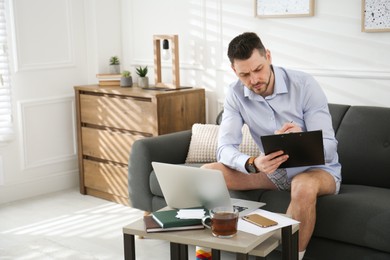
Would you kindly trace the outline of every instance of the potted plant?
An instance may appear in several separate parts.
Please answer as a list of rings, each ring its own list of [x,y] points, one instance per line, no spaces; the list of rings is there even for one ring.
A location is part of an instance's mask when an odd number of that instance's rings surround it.
[[[123,87],[132,87],[133,83],[131,75],[131,72],[126,70],[121,73],[120,86]]]
[[[120,74],[120,62],[118,57],[116,56],[112,56],[110,59],[110,70],[109,68],[110,74]]]
[[[142,88],[145,88],[149,86],[149,81],[147,76],[148,70],[147,66],[144,67],[140,66],[137,69],[136,67],[136,72],[139,77],[138,80],[138,86]]]

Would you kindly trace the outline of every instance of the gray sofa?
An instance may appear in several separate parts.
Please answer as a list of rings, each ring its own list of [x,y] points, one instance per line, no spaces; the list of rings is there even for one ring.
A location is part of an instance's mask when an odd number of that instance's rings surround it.
[[[329,104],[333,124],[339,144],[338,149],[342,170],[343,179],[340,194],[320,197],[317,204],[317,219],[314,233],[306,252],[305,259],[343,260],[348,259],[390,259],[390,108],[365,106],[352,106],[336,104]],[[177,164],[184,164],[191,139],[191,130],[136,141],[133,146],[129,167],[129,194],[133,207],[147,211],[154,211],[166,205],[158,183],[152,169],[151,162],[156,161]],[[231,191],[232,197],[265,202],[264,209],[276,212],[285,212],[287,208],[290,198],[289,192],[262,190],[251,190],[249,191]]]

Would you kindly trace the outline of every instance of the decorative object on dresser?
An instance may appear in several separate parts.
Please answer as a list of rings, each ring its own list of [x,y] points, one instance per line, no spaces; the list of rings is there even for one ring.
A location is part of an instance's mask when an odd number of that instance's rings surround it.
[[[109,70],[110,74],[120,74],[120,61],[118,57],[116,56],[112,56],[110,59],[110,63]]]
[[[123,87],[132,87],[133,83],[131,73],[131,72],[126,70],[121,73],[120,86]]]
[[[120,86],[120,84],[121,74],[97,74],[96,76],[99,82],[99,86]]]
[[[138,86],[142,88],[146,88],[149,87],[149,80],[147,76],[148,71],[148,67],[146,66],[144,67],[140,66],[136,68],[136,72],[139,77],[138,80]]]
[[[166,87],[180,89],[180,79],[179,56],[178,35],[154,35],[153,39],[154,49],[154,62],[155,82],[156,87]],[[161,61],[162,57],[161,52],[161,41],[163,41],[163,51],[166,53],[169,49],[169,42],[171,43],[170,48],[172,53],[171,57],[172,63],[172,83],[163,83],[162,80]]]
[[[129,204],[128,189],[128,162],[132,144],[137,140],[169,133],[190,129],[194,123],[205,123],[205,90],[201,88],[194,88],[182,90],[162,91],[148,91],[139,87],[125,88],[119,88],[115,86],[108,86],[88,85],[88,86],[75,86],[78,141],[78,154],[80,178],[80,192],[127,205]]]

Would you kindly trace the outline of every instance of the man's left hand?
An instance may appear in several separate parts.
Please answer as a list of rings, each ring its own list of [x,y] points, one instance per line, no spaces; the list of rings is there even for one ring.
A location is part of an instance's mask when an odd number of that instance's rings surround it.
[[[281,129],[275,131],[275,134],[283,134],[287,133],[302,132],[302,128],[292,122],[288,122],[283,125]]]

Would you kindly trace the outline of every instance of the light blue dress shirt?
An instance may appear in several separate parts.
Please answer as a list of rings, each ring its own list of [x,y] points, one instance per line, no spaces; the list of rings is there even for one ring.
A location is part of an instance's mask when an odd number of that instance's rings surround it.
[[[303,131],[307,131],[322,130],[324,142],[325,165],[303,167],[287,168],[287,174],[290,181],[293,176],[309,168],[320,168],[325,170],[341,181],[341,166],[338,161],[337,144],[328,107],[328,103],[325,95],[318,83],[313,77],[303,72],[289,70],[279,67],[273,66],[275,78],[274,92],[271,96],[263,97],[256,94],[243,85],[241,81],[239,80],[230,85],[226,95],[224,106],[224,111],[218,138],[217,160],[226,165],[241,172],[247,173],[244,165],[250,156],[240,152],[238,148],[242,139],[242,133],[241,131],[243,124],[248,124],[251,135],[261,151],[263,151],[260,136],[274,134],[275,130],[280,129],[284,123],[292,121],[301,127]]]

